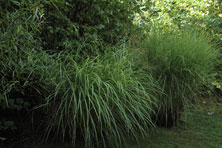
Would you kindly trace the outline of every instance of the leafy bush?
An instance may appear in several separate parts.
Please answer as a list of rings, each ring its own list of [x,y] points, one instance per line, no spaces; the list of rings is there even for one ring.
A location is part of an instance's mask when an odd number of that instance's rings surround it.
[[[15,10],[12,12],[4,12],[4,15],[1,16],[4,21],[0,22],[2,26],[0,29],[0,50],[1,48],[0,57],[1,57],[0,64],[0,101],[1,122],[3,122],[0,126],[4,125],[4,123],[15,123],[17,113],[29,110],[34,103],[34,99],[29,99],[38,94],[38,90],[35,89],[39,86],[37,77],[41,76],[39,73],[35,73],[35,71],[37,64],[35,60],[38,60],[36,56],[37,51],[41,50],[41,43],[39,39],[35,35],[38,30],[38,27],[36,23],[25,10],[19,11]],[[6,115],[12,112],[14,113],[10,116],[12,117]],[[12,125],[13,129],[15,129],[15,125],[11,124],[6,125]],[[5,130],[11,126],[7,126],[7,128],[1,128]],[[32,52],[36,52],[36,53],[32,54]]]
[[[61,0],[60,1],[56,0],[46,0],[36,4],[36,11],[39,16],[43,15],[42,19],[43,21],[43,25],[41,33],[44,43],[44,48],[50,50],[70,50],[74,51],[82,42],[91,43],[91,45],[81,49],[85,52],[93,53],[95,49],[90,49],[92,44],[97,44],[97,41],[104,41],[107,43],[116,43],[124,37],[133,27],[133,20],[134,14],[140,12],[140,4],[136,1],[133,2],[128,0],[126,1],[121,0],[121,1],[112,0],[106,1],[97,0],[88,2],[84,0],[69,1]]]
[[[154,126],[151,118],[154,113],[153,110],[156,101],[155,94],[158,90],[158,88],[150,75],[141,70],[134,70],[133,68],[135,64],[130,60],[129,53],[122,49],[116,52],[107,52],[105,55],[92,58],[83,59],[77,64],[75,56],[68,54],[61,56],[62,62],[57,62],[60,63],[66,62],[55,69],[56,75],[50,77],[51,82],[49,81],[45,81],[50,85],[54,84],[55,91],[52,95],[48,97],[47,102],[43,107],[47,110],[48,115],[46,139],[53,135],[56,137],[60,137],[64,140],[70,138],[75,146],[80,140],[86,147],[97,146],[101,144],[106,147],[110,140],[114,140],[117,148],[120,143],[124,142],[126,135],[130,135],[136,138],[137,134],[146,134],[146,129]]]
[[[140,15],[142,3],[138,1],[124,0],[119,1],[113,0],[104,1],[98,0],[89,2],[84,0],[67,1],[63,0],[46,0],[42,1],[38,0],[32,0],[28,1],[24,0],[17,0],[13,1],[5,0],[0,2],[2,8],[1,13],[3,17],[6,13],[10,13],[19,10],[25,11],[29,13],[31,18],[38,24],[39,28],[38,34],[42,41],[42,45],[44,50],[56,51],[69,51],[76,52],[76,50],[83,42],[86,43],[81,52],[87,52],[90,54],[94,54],[94,50],[103,49],[100,46],[101,41],[107,43],[117,43],[127,34],[134,28],[133,19],[136,13]],[[4,24],[5,21],[4,18],[0,18],[0,24]],[[96,48],[91,49],[92,45],[98,46]]]
[[[209,76],[209,73],[213,71],[215,64],[217,64],[217,58],[218,52],[216,48],[206,36],[204,33],[200,33],[197,31],[186,29],[185,28],[183,32],[173,33],[164,32],[156,29],[149,33],[147,37],[142,44],[146,53],[146,60],[148,64],[151,64],[153,74],[161,87],[164,91],[165,95],[161,95],[158,111],[158,116],[160,124],[167,124],[167,126],[170,126],[177,122],[181,112],[184,108],[184,105],[191,100],[195,92],[198,92],[200,86],[204,84]]]

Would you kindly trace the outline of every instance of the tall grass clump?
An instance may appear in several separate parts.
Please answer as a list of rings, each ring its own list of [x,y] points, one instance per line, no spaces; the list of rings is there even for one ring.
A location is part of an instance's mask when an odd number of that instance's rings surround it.
[[[184,110],[185,104],[189,102],[194,95],[198,90],[205,82],[217,62],[216,58],[218,54],[216,47],[206,35],[205,33],[197,31],[193,29],[185,29],[180,32],[175,32],[173,33],[160,31],[160,30],[155,29],[149,33],[143,43],[143,45],[145,52],[145,59],[147,63],[151,65],[153,75],[158,82],[160,86],[164,91],[164,95],[161,96],[159,100],[159,106],[157,110],[158,114],[157,120],[159,124],[164,125],[171,126],[175,124],[180,117],[180,113]]]
[[[96,56],[98,57],[82,59],[77,64],[75,56],[70,54],[66,54],[59,63],[66,63],[60,65],[58,69],[56,69],[57,75],[51,79],[56,83],[54,93],[48,97],[47,102],[44,106],[46,106],[48,117],[46,132],[46,139],[53,135],[56,137],[60,137],[64,140],[70,139],[75,146],[78,145],[80,141],[86,147],[90,147],[102,145],[102,147],[106,147],[110,141],[113,141],[112,146],[115,142],[117,148],[122,143],[124,143],[126,134],[136,137],[137,134],[146,134],[147,129],[154,126],[151,117],[153,114],[153,107],[155,104],[155,93],[157,89],[155,82],[149,74],[145,74],[143,70],[133,70],[135,65],[130,59],[126,50],[121,50],[114,52],[107,52],[103,55]]]

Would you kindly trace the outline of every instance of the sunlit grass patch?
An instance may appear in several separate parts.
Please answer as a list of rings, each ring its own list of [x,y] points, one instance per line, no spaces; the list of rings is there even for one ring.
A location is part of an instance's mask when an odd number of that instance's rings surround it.
[[[204,33],[193,30],[184,29],[183,31],[171,33],[169,32],[165,32],[155,29],[148,34],[146,39],[140,44],[144,49],[146,53],[146,63],[152,67],[152,73],[164,91],[164,95],[160,97],[160,105],[157,112],[159,113],[158,119],[159,124],[169,124],[166,126],[171,126],[177,122],[179,118],[181,113],[184,109],[186,103],[190,103],[189,101],[193,98],[194,94],[199,91],[200,86],[204,84],[217,63],[218,52],[215,45],[211,41]]]

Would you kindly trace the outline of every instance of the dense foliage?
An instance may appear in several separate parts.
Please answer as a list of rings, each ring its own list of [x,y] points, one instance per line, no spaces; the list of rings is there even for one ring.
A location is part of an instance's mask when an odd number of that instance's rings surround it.
[[[220,87],[222,82],[221,71],[221,28],[221,1],[201,1],[165,0],[152,1],[122,0],[20,0],[1,0],[0,5],[0,78],[0,126],[1,136],[13,137],[12,130],[19,132],[22,127],[31,127],[32,123],[35,131],[39,127],[43,129],[45,141],[56,139],[71,142],[74,146],[83,145],[87,147],[105,147],[116,142],[116,148],[126,141],[128,135],[137,139],[139,135],[146,135],[156,124],[165,125],[173,125],[180,119],[180,114],[195,95],[200,93],[200,88],[213,86]],[[197,28],[190,31],[188,27]]]

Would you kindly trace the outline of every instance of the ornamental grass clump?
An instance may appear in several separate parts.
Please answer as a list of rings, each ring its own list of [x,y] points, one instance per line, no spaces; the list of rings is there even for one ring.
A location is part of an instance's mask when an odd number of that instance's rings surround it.
[[[61,63],[66,63],[61,65],[57,71],[57,75],[51,79],[56,81],[54,94],[48,97],[47,102],[44,106],[47,108],[48,119],[46,133],[46,139],[53,135],[56,137],[61,137],[63,140],[70,139],[75,147],[80,142],[86,147],[90,147],[102,145],[102,147],[106,147],[110,143],[107,141],[114,141],[115,147],[119,147],[121,143],[124,143],[126,135],[130,135],[136,138],[137,134],[146,134],[147,129],[154,126],[152,121],[153,109],[156,101],[155,94],[158,89],[151,75],[148,74],[141,70],[133,70],[135,65],[130,58],[129,53],[123,49],[115,52],[108,52],[93,58],[80,59],[77,64],[75,56],[68,54],[65,55]],[[111,49],[107,49],[106,51],[111,51]]]
[[[185,29],[181,32],[176,32],[172,33],[160,31],[160,30],[155,29],[149,33],[146,39],[144,40],[143,45],[146,54],[145,54],[147,63],[151,65],[153,75],[163,89],[164,93],[159,100],[159,106],[156,110],[158,115],[157,120],[158,124],[163,125],[172,126],[179,120],[180,114],[184,109],[186,103],[187,103],[194,97],[194,93],[198,92],[198,90],[205,82],[217,62],[216,57],[217,59],[218,52],[216,48],[209,38],[207,38],[206,34],[198,31]]]

